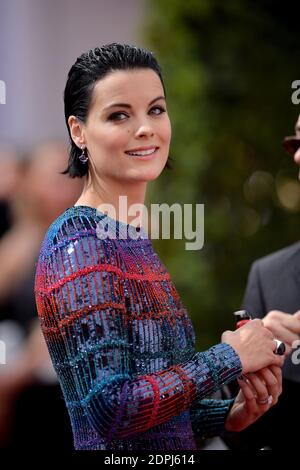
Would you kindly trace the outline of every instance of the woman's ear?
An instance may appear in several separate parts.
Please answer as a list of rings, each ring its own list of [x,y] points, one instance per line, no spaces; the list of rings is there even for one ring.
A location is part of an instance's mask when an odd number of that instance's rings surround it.
[[[68,117],[68,123],[70,131],[71,137],[75,144],[76,145],[80,148],[84,145],[85,145],[83,127],[83,125],[79,119],[72,115]]]

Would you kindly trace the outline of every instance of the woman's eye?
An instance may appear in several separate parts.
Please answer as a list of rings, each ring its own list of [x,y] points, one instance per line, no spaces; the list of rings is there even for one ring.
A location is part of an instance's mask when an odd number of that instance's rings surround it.
[[[119,121],[124,120],[121,116],[123,116],[127,117],[127,115],[123,112],[114,112],[116,113],[112,113],[108,118],[108,120],[115,120]]]
[[[155,110],[157,111],[158,109],[158,112],[154,112],[153,114],[158,115],[163,113],[167,111],[162,107],[160,106],[156,106],[150,109],[152,110],[149,111],[153,112],[151,111]]]
[[[113,112],[108,118],[108,120],[115,121],[121,121],[125,120],[128,116],[126,113],[122,112]],[[167,110],[160,106],[155,106],[150,109],[150,113],[155,115],[159,115],[165,112]]]

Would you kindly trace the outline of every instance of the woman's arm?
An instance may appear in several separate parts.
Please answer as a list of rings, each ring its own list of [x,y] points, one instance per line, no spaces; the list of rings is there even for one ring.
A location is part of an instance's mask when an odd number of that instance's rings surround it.
[[[207,438],[221,435],[225,430],[225,423],[229,413],[234,403],[234,399],[216,400],[218,399],[203,399],[193,403],[190,409],[190,414],[193,432],[195,436],[202,438]]]
[[[207,396],[241,373],[242,367],[238,356],[230,345],[221,343],[204,352],[197,353],[188,361],[157,372],[135,376],[133,372],[133,364],[134,353],[126,325],[127,313],[125,307],[122,283],[123,274],[118,267],[108,262],[107,246],[94,236],[86,236],[70,242],[54,250],[45,262],[38,265],[36,280],[36,293],[37,305],[42,328],[52,360],[68,401],[67,407],[82,405],[92,426],[105,438],[124,438],[135,435],[164,422],[188,409],[193,401]]]
[[[276,366],[270,366],[259,371],[242,377],[238,380],[240,387],[240,391],[235,399],[222,400],[206,399],[194,403],[190,409],[190,413],[193,431],[197,437],[210,437],[239,432],[255,422],[267,411],[278,402],[278,398],[282,391],[282,377],[281,368]]]

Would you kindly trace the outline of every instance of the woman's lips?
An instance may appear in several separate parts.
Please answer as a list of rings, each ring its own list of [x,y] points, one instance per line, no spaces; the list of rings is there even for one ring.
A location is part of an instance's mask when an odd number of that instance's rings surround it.
[[[156,154],[159,148],[160,147],[155,147],[151,146],[153,147],[135,149],[127,151],[125,151],[126,154],[133,158],[144,159],[149,159],[154,155]]]

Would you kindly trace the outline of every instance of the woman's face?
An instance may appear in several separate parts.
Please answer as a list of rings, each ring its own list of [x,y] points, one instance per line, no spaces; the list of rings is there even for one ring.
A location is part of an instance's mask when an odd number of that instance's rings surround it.
[[[171,135],[171,127],[164,97],[163,89],[159,76],[151,69],[136,69],[127,71],[115,71],[97,82],[93,91],[91,104],[86,123],[82,126],[77,144],[84,143],[88,150],[91,162],[100,178],[107,179],[114,179],[124,183],[141,181],[146,182],[157,178],[162,171],[168,158]],[[141,152],[148,153],[141,156]]]

